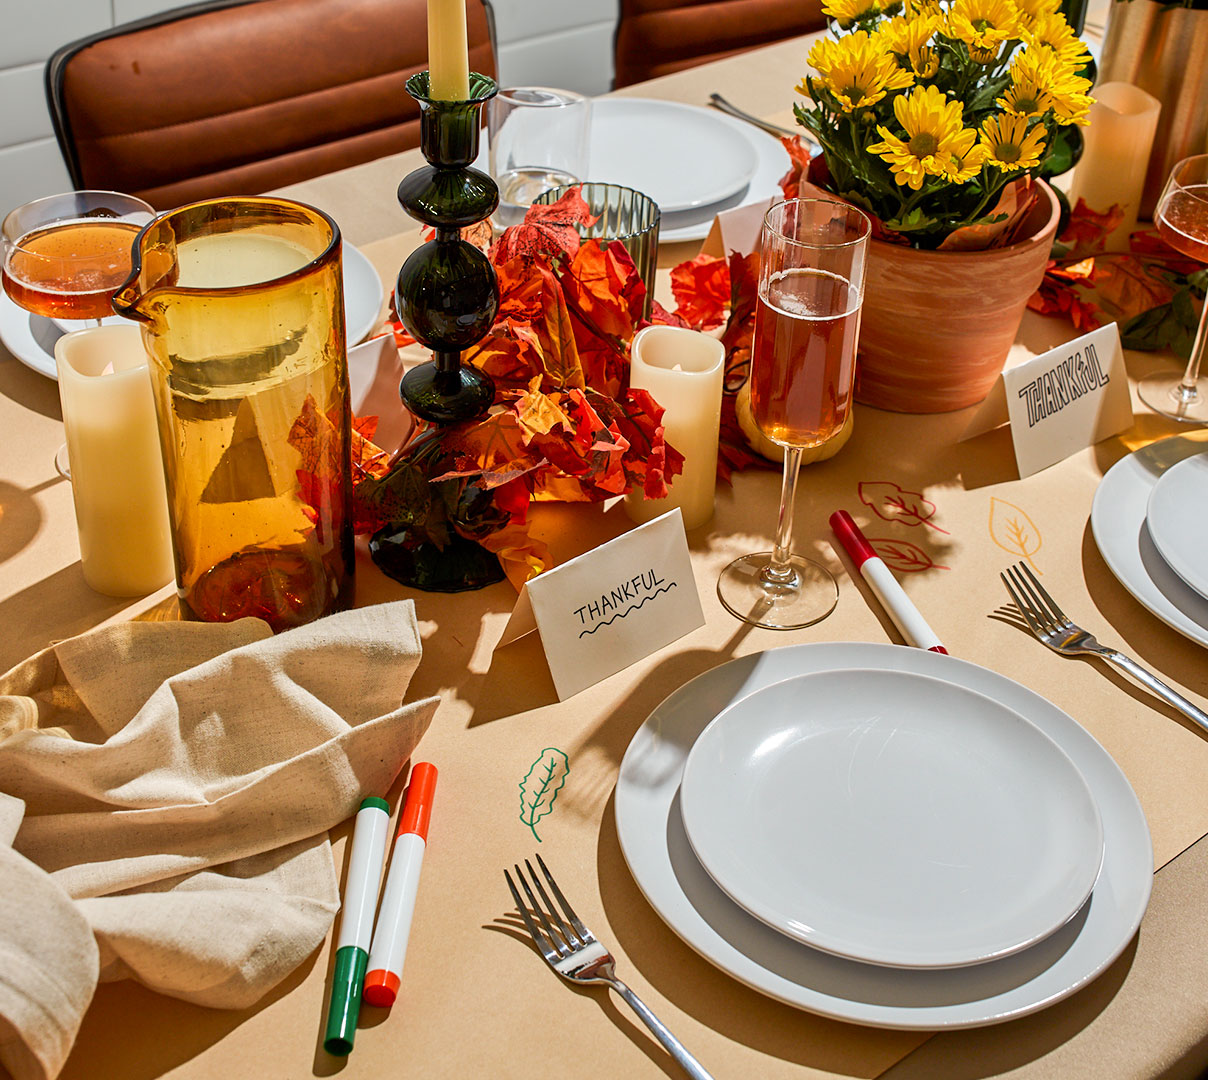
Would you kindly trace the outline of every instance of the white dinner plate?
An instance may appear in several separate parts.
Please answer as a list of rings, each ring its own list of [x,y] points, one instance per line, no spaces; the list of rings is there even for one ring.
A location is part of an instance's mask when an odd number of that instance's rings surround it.
[[[749,146],[754,155],[754,169],[748,180],[728,195],[709,204],[672,211],[661,202],[660,243],[674,243],[701,240],[707,236],[716,214],[724,210],[780,196],[779,180],[788,171],[790,160],[779,140],[747,123],[712,109],[639,99],[608,97],[593,100],[593,132],[597,124],[607,131],[622,119],[633,121],[633,101],[645,105],[671,106],[707,117],[714,131],[727,130],[726,145],[732,145],[731,140],[740,139]],[[598,151],[593,137],[588,179],[625,184],[658,200],[657,195],[642,188],[642,175],[628,171],[635,158],[632,137],[623,161],[612,161],[613,151]],[[695,147],[677,163],[678,174],[707,171],[714,167],[711,143],[704,143]],[[484,130],[479,154],[474,164],[482,171],[489,172],[488,141]],[[604,162],[603,168],[597,168],[598,162]]]
[[[1153,542],[1164,559],[1186,583],[1202,596],[1208,597],[1208,452],[1201,452],[1185,459],[1167,469],[1157,480],[1147,502],[1146,524]]]
[[[633,738],[621,765],[614,799],[620,846],[638,886],[659,915],[688,944],[723,971],[768,996],[815,1013],[872,1026],[918,1030],[951,1029],[987,1025],[1035,1012],[1072,994],[1102,973],[1132,940],[1147,904],[1152,884],[1152,848],[1144,816],[1129,783],[1106,751],[1073,719],[1040,696],[1005,677],[956,658],[900,646],[857,643],[790,645],[725,663],[682,686],[657,707]],[[1066,925],[1031,948],[1002,959],[967,967],[931,970],[903,970],[852,961],[797,943],[760,922],[724,895],[695,858],[682,825],[678,796],[685,759],[701,731],[724,708],[758,689],[796,675],[852,667],[917,672],[987,695],[1034,723],[1066,752],[1083,776],[1100,810],[1104,840],[1103,865],[1089,900]]]
[[[983,963],[1027,948],[1064,925],[1089,897],[1103,858],[1100,816],[1086,783],[1067,755],[1034,725],[1000,702],[959,685],[910,672],[845,669],[802,675],[762,688],[726,708],[697,738],[685,764],[679,797],[685,830],[696,856],[713,879],[736,903],[781,933],[827,952],[870,963],[907,968],[941,968]]]
[[[1097,545],[1109,569],[1131,595],[1160,620],[1199,644],[1208,646],[1208,598],[1193,590],[1164,559],[1153,541],[1145,520],[1149,497],[1160,476],[1186,458],[1208,451],[1208,430],[1165,439],[1141,449],[1117,462],[1104,476],[1095,493],[1091,513],[1092,532]]]
[[[0,340],[17,359],[26,366],[52,379],[57,379],[54,355],[55,342],[66,332],[90,325],[86,322],[54,320],[31,314],[17,305],[0,289]],[[347,342],[350,347],[365,338],[378,324],[384,298],[382,283],[369,260],[355,247],[346,243],[343,247],[343,275]],[[101,321],[117,323],[123,320],[116,315]]]

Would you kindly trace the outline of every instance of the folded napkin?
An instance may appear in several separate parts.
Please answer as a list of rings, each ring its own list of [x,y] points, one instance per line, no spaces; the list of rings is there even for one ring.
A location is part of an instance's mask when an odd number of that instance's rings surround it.
[[[354,814],[363,796],[385,792],[431,722],[438,698],[400,704],[422,652],[412,603],[407,601],[345,612],[273,637],[265,623],[251,618],[228,624],[126,623],[60,642],[0,677],[0,1061],[18,1080],[52,1078],[62,1067],[98,981],[131,977],[162,993],[206,1006],[238,1009],[254,1003],[322,943],[340,903],[327,829]]]

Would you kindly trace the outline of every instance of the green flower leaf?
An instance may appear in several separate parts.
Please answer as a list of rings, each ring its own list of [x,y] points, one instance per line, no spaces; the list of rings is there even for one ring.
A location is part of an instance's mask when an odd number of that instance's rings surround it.
[[[529,827],[536,839],[542,841],[536,830],[536,823],[552,812],[558,793],[562,788],[570,770],[567,754],[556,748],[549,747],[542,750],[519,785],[520,793],[520,820]]]

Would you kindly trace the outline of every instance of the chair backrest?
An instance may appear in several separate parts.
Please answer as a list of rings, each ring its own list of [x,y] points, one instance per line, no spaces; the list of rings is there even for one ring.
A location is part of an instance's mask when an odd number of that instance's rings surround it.
[[[427,65],[426,0],[211,0],[115,28],[60,48],[46,63],[46,87],[56,134],[75,187],[119,190],[135,194],[161,209],[217,195],[254,194],[408,149],[419,142],[419,110],[404,88],[405,80]],[[469,0],[470,69],[494,76],[496,70],[491,13],[487,0]]]
[[[824,28],[827,21],[821,10],[821,0],[620,0],[620,14],[615,41],[615,88],[621,87]]]

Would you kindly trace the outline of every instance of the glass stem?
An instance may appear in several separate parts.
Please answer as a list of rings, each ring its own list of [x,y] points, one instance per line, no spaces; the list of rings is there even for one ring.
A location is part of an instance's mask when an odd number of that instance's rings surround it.
[[[1182,403],[1190,403],[1199,399],[1198,382],[1200,367],[1208,340],[1208,297],[1206,297],[1202,309],[1197,332],[1191,352],[1189,361],[1180,385],[1174,392]]]
[[[793,519],[796,488],[802,454],[802,449],[798,447],[786,447],[784,460],[782,486],[774,550],[771,561],[765,572],[768,577],[778,583],[787,582],[795,576],[791,566]]]

